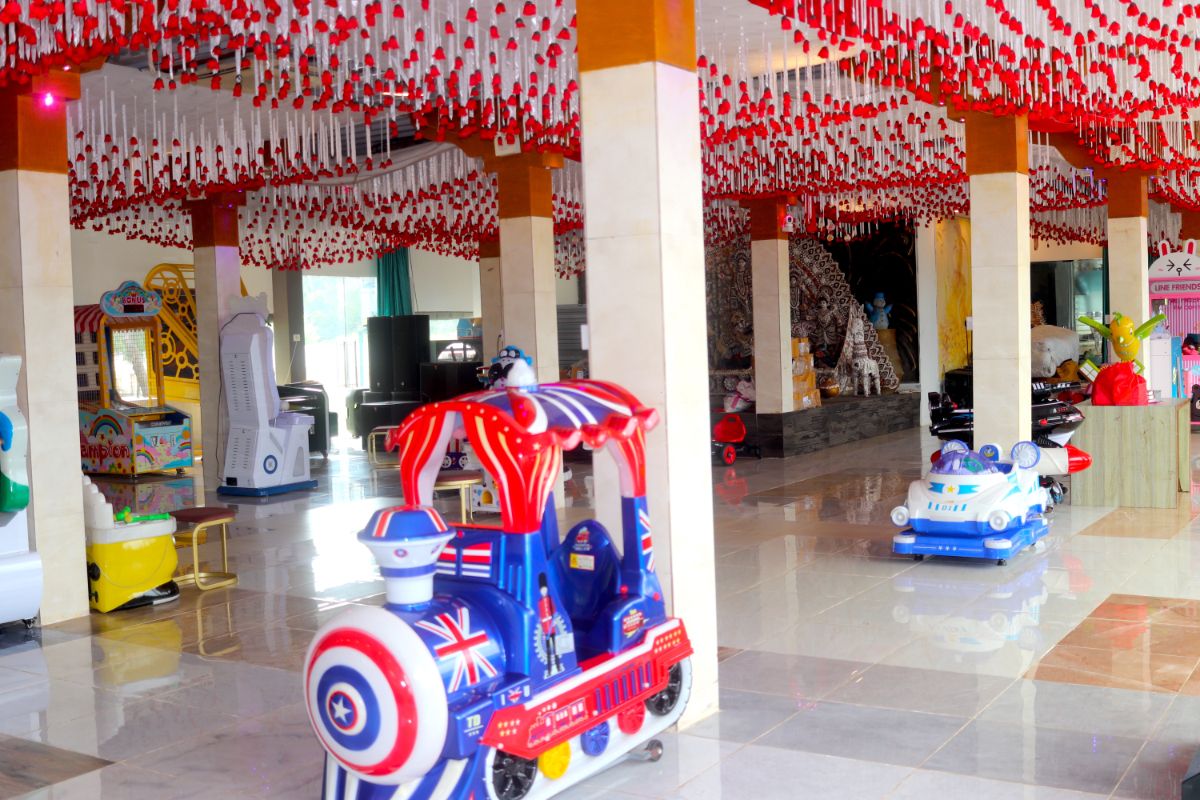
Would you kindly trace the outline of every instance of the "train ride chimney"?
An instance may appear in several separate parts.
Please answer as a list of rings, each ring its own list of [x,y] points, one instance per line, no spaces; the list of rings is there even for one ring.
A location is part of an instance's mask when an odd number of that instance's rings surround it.
[[[446,524],[438,512],[433,508],[414,506],[397,506],[376,511],[368,524],[358,536],[358,540],[370,548],[378,563],[385,583],[388,604],[410,610],[428,605],[433,596],[433,579],[439,556],[447,543],[456,534]]]

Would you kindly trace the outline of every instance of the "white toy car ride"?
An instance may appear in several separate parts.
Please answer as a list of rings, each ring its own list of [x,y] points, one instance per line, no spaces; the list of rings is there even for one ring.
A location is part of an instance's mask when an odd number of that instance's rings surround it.
[[[1034,442],[1019,442],[1012,449],[1009,460],[1002,459],[1000,447],[987,444],[976,453],[959,440],[945,443],[931,470],[924,478],[910,484],[907,502],[891,510],[891,519],[897,526],[910,529],[894,538],[894,552],[920,558],[927,554],[990,558],[1001,562],[1043,536],[1047,530],[1043,514],[1052,506],[1049,494],[1041,485],[1037,467],[1042,452]]]

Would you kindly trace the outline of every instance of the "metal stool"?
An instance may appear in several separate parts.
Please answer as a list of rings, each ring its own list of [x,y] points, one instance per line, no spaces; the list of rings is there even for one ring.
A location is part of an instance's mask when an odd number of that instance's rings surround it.
[[[482,473],[478,471],[456,470],[442,470],[438,474],[433,488],[435,492],[442,491],[455,491],[459,492],[461,522],[465,524],[469,521],[473,521],[473,514],[470,504],[470,488],[474,485],[482,483],[483,477]]]
[[[227,525],[236,518],[236,508],[214,506],[182,509],[170,512],[172,516],[184,530],[178,530],[174,534],[176,549],[191,546],[192,556],[192,571],[177,578],[176,582],[181,585],[194,584],[198,590],[205,591],[235,585],[237,581],[237,575],[228,571]],[[202,571],[198,547],[207,540],[207,530],[219,526],[222,565],[223,572]]]

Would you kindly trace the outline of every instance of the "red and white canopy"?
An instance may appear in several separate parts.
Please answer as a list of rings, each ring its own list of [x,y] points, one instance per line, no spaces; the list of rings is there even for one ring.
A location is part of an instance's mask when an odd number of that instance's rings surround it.
[[[504,527],[508,532],[531,533],[540,529],[544,507],[562,467],[562,451],[582,443],[593,448],[608,447],[620,469],[622,494],[628,497],[645,495],[645,432],[658,423],[657,411],[643,406],[635,397],[619,386],[599,381],[581,380],[547,384],[530,388],[480,392],[423,407],[408,417],[388,438],[388,449],[398,445],[401,480],[406,502],[411,505],[431,505],[434,485],[448,444],[453,435],[469,439],[481,464],[496,481]]]

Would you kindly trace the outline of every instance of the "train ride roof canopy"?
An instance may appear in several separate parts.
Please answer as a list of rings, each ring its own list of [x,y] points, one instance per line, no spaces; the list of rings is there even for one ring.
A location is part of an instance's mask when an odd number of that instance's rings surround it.
[[[504,530],[513,533],[539,532],[547,501],[562,471],[562,452],[583,445],[593,449],[606,448],[614,456],[620,475],[622,496],[641,497],[646,492],[645,433],[659,422],[657,410],[643,406],[632,394],[615,384],[593,380],[571,380],[529,387],[484,391],[420,407],[387,436],[387,449],[398,447],[400,476],[406,504],[418,506],[432,506],[433,489],[451,438],[465,438],[470,441],[481,466],[495,479]]]

